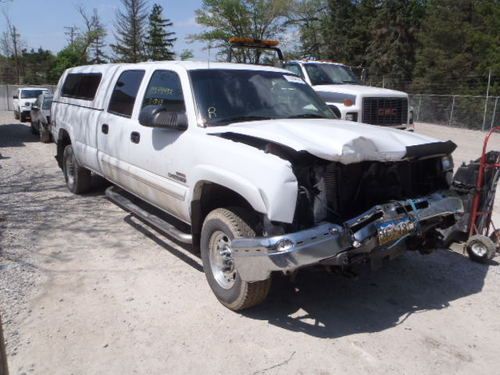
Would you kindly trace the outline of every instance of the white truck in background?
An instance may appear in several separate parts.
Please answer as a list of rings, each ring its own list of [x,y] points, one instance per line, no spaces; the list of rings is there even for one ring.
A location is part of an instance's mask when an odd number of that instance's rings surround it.
[[[108,198],[173,238],[200,252],[207,281],[219,301],[232,310],[240,310],[261,303],[268,294],[273,273],[291,274],[307,266],[345,269],[355,264],[393,258],[409,249],[428,253],[439,247],[440,235],[437,229],[451,226],[462,211],[462,202],[449,189],[453,167],[451,155],[456,146],[451,141],[443,142],[422,135],[336,119],[333,113],[306,82],[287,70],[253,65],[177,61],[86,66],[69,69],[62,76],[55,92],[51,111],[52,133],[57,145],[56,159],[62,168],[68,189],[77,195],[90,190],[92,173],[103,176],[117,186],[105,191]]]
[[[311,86],[332,110],[339,119],[414,131],[413,116],[413,111],[409,105],[409,96],[404,92],[369,86],[362,84],[349,66],[331,61],[305,60],[299,60],[285,61],[283,53],[278,46],[280,42],[273,40],[260,40],[249,38],[233,37],[228,40],[228,62],[231,62],[237,49],[254,50],[254,59],[258,64],[263,54],[271,51],[277,55],[280,66],[300,77]],[[273,58],[267,61],[273,62]]]
[[[31,107],[40,95],[50,93],[48,88],[27,87],[17,88],[17,93],[13,97],[14,115],[15,119],[20,119],[21,122],[26,122],[30,117]]]
[[[299,61],[291,61],[284,63],[284,68],[300,76],[310,85],[335,113],[341,119],[369,124],[408,130],[414,130],[413,114],[409,105],[409,98],[407,93],[390,89],[368,86],[361,83],[350,67],[343,64],[333,62],[301,60]]]

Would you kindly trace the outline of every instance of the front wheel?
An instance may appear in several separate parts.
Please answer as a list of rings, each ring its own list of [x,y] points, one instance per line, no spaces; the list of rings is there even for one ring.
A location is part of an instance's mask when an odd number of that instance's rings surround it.
[[[75,157],[74,152],[71,145],[65,147],[63,155],[63,171],[68,189],[75,194],[82,194],[90,190],[91,184],[91,172],[87,169],[79,165]]]
[[[475,235],[470,237],[465,246],[468,254],[471,260],[482,263],[486,263],[487,261],[492,259],[495,255],[496,250],[496,246],[494,242],[489,238],[485,236],[481,235]]]
[[[206,278],[212,290],[219,301],[233,311],[242,310],[262,303],[268,295],[272,279],[254,282],[247,282],[242,280],[234,266],[231,248],[231,240],[242,237],[251,238],[256,236],[253,221],[248,211],[240,208],[219,208],[209,213],[204,222],[201,235],[201,255]]]

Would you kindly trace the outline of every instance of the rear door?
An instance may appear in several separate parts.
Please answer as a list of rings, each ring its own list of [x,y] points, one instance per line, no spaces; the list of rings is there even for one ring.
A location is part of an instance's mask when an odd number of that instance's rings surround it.
[[[130,164],[129,152],[131,140],[131,134],[135,128],[134,110],[136,105],[137,95],[145,74],[145,69],[128,69],[124,67],[117,72],[115,80],[111,85],[112,91],[99,118],[97,129],[98,157],[100,169],[105,177],[111,181],[125,188],[129,189],[133,184],[134,177]]]

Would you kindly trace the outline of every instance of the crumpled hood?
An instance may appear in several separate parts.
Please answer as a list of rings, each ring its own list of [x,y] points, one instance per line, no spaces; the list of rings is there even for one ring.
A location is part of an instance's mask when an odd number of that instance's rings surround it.
[[[398,161],[406,157],[413,157],[425,155],[446,154],[452,152],[456,146],[451,142],[442,142],[426,136],[405,131],[347,121],[320,119],[285,119],[281,120],[272,120],[245,122],[207,129],[208,134],[217,135],[224,135],[237,134],[265,140],[292,148],[296,151],[305,151],[322,159],[349,164],[364,161]]]
[[[341,84],[335,85],[319,85],[313,86],[314,90],[320,92],[332,92],[346,94],[355,96],[360,95],[364,97],[370,96],[389,97],[402,97],[406,98],[408,95],[404,92],[388,89],[361,85]]]

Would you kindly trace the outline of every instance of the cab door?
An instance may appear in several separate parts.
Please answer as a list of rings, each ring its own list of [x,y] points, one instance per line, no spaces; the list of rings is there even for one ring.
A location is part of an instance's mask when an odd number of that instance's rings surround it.
[[[133,180],[130,186],[131,191],[145,200],[184,221],[189,222],[189,215],[186,202],[188,190],[189,167],[191,163],[191,157],[196,150],[192,150],[192,144],[189,140],[190,131],[161,128],[152,128],[140,125],[138,121],[134,121],[128,130],[136,137],[130,144],[127,156],[133,172]],[[161,105],[168,111],[186,113],[184,91],[189,93],[189,88],[183,89],[180,76],[174,69],[159,69],[152,72],[143,94],[139,110],[149,105]],[[187,86],[187,76],[185,81]]]
[[[99,166],[103,176],[120,186],[129,189],[129,187],[134,185],[129,155],[132,134],[135,129],[134,109],[136,105],[137,95],[145,74],[145,70],[121,68],[121,71],[117,72],[117,77],[115,83],[110,86],[114,88],[112,93],[98,119],[97,131],[98,157]]]

